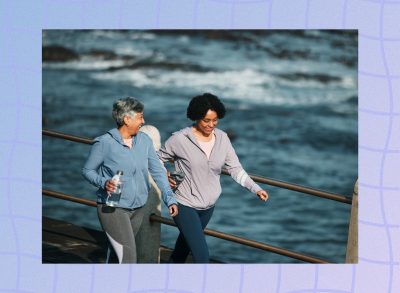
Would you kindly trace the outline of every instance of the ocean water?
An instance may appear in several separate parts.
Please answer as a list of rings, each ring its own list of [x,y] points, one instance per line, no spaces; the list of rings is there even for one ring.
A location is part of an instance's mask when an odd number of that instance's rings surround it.
[[[227,107],[227,115],[217,126],[233,135],[233,144],[242,164],[247,172],[350,196],[358,173],[357,155],[357,52],[358,44],[356,31],[86,31],[48,30],[43,32],[44,51],[55,45],[71,50],[78,59],[63,61],[43,61],[42,79],[43,93],[43,128],[91,138],[101,135],[114,126],[111,116],[112,101],[125,96],[135,96],[145,104],[145,121],[159,128],[163,142],[173,132],[191,124],[186,117],[186,107],[193,96],[209,91],[220,97]],[[222,195],[217,203],[209,228],[315,256],[334,262],[344,262],[346,250],[350,205],[340,203],[261,184],[270,193],[270,200],[265,204],[226,176],[222,176]],[[95,188],[83,179],[80,172],[89,151],[89,146],[53,138],[43,137],[43,187],[95,200]],[[296,260],[207,236],[211,258],[230,263],[298,263]],[[81,225],[100,229],[95,209],[43,196],[43,215],[65,220]],[[162,226],[162,244],[172,247],[177,236],[177,228]],[[167,216],[166,207],[162,213]]]

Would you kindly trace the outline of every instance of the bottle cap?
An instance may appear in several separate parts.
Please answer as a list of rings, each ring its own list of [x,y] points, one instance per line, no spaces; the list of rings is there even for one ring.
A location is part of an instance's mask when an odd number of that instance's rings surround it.
[[[119,170],[116,172],[116,175],[123,175],[123,171]]]

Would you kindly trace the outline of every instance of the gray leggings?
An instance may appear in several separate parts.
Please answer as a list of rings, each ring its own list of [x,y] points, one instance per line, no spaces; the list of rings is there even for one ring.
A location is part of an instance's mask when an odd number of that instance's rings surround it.
[[[120,208],[109,207],[104,204],[97,204],[97,209],[98,215],[101,225],[107,236],[117,256],[120,263],[137,263],[137,258],[135,238],[142,223],[144,211],[142,207],[134,210],[131,210]]]

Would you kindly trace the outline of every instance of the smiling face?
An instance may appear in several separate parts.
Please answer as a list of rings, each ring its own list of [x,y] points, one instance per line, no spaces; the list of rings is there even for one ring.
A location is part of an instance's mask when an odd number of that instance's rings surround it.
[[[124,124],[125,122],[126,129],[130,136],[132,136],[136,135],[139,131],[140,127],[145,123],[144,118],[143,112],[141,113],[134,113],[136,114],[132,116],[130,115],[126,115],[124,118]]]
[[[201,119],[196,121],[196,129],[205,136],[209,136],[217,125],[218,123],[218,116],[216,112],[212,110],[208,110],[205,116]]]

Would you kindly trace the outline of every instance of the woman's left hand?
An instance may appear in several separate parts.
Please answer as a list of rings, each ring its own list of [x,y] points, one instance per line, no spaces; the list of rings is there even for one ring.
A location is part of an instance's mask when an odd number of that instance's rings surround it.
[[[261,200],[266,201],[267,201],[269,197],[268,193],[264,190],[261,190],[257,192],[257,195]]]
[[[169,206],[169,212],[171,217],[176,217],[174,216],[178,215],[178,206],[175,204],[173,204]]]
[[[176,181],[170,176],[170,172],[167,172],[167,175],[169,183],[171,188],[174,189],[177,187]]]

